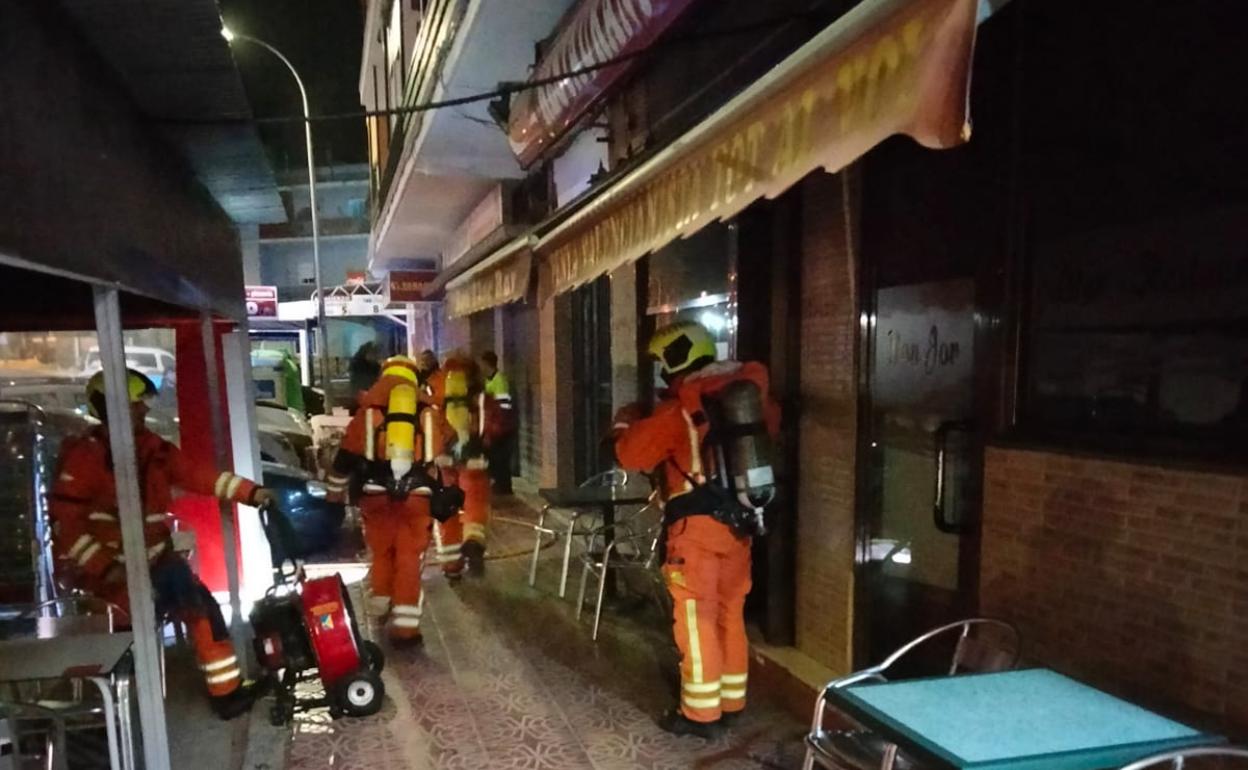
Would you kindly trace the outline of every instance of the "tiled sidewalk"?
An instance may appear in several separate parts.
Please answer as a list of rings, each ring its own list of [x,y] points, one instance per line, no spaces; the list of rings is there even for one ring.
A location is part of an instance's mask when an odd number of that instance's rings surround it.
[[[681,768],[788,768],[800,765],[800,724],[756,701],[738,727],[715,741],[670,736],[655,727],[652,716],[668,702],[661,628],[629,628],[631,622],[604,622],[604,636],[597,645],[589,641],[587,626],[575,624],[570,603],[526,586],[524,558],[492,560],[486,580],[451,586],[432,570],[427,572],[424,649],[389,651],[384,676],[389,701],[378,716],[368,719],[331,721],[326,714],[302,715],[296,723],[287,766],[293,769],[352,768],[384,770],[436,768],[566,769]],[[494,552],[516,552],[529,534],[522,526],[497,522],[491,536]]]

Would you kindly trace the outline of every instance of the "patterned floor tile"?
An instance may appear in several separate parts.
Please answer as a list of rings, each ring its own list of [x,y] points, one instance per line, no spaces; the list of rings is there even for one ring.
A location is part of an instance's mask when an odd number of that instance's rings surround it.
[[[716,768],[726,770],[793,767],[800,764],[800,726],[777,713],[754,708],[748,723],[714,741],[674,737],[659,730],[652,719],[669,698],[670,626],[654,615],[645,620],[653,627],[636,632],[632,620],[604,616],[604,636],[597,645],[588,640],[588,620],[575,620],[570,602],[527,587],[527,554],[532,530],[498,520],[492,530],[491,551],[519,555],[490,562],[486,580],[451,585],[435,569],[426,570],[425,643],[419,650],[387,651],[386,682],[388,703],[373,718],[331,720],[325,712],[298,715],[292,734],[287,767],[297,770],[368,768],[375,770],[597,770]],[[541,563],[543,584],[555,585],[558,559],[548,550]],[[364,633],[381,640],[381,629],[371,622]],[[351,587],[361,607],[364,587],[357,582]],[[509,519],[528,515],[522,511],[507,511]]]

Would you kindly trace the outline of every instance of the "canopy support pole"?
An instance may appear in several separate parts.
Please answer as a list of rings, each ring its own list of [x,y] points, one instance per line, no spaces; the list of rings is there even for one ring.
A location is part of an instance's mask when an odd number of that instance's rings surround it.
[[[231,468],[231,452],[228,442],[228,434],[223,413],[224,403],[222,398],[217,339],[211,314],[203,313],[201,317],[201,333],[209,400],[208,409],[211,422],[215,464],[218,472]],[[231,636],[234,641],[237,653],[245,628],[242,617],[241,606],[238,554],[233,502],[218,501],[220,513],[224,555],[229,595]]]
[[[118,288],[95,286],[94,302],[100,357],[104,374],[108,432],[113,463],[127,583],[133,639],[133,654],[145,767],[151,770],[167,770],[170,766],[168,739],[160,669],[160,640],[156,626],[156,616],[144,534],[144,519],[130,410]]]

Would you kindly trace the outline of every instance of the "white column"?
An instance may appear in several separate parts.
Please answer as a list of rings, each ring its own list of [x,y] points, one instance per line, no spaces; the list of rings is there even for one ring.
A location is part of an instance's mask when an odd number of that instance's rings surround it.
[[[234,472],[259,483],[263,483],[263,468],[260,457],[255,408],[255,391],[250,363],[248,332],[245,321],[238,330],[223,336],[222,344],[226,381],[226,399],[228,410]],[[242,571],[240,591],[244,609],[261,597],[271,584],[271,561],[269,548],[256,508],[239,505],[237,521],[241,551],[240,556]]]
[[[104,374],[108,427],[122,537],[134,645],[133,652],[137,695],[143,743],[144,766],[150,770],[167,770],[170,766],[166,721],[160,669],[160,642],[157,634],[153,592],[146,554],[144,520],[130,411],[118,289],[98,286],[94,290],[95,317],[101,361]]]

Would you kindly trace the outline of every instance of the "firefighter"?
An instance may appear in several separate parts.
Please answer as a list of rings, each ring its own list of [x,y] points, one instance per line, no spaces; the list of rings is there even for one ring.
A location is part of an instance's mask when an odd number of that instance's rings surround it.
[[[327,481],[331,499],[344,500],[353,476],[362,482],[359,502],[365,537],[371,553],[369,615],[388,621],[390,640],[399,645],[413,645],[421,643],[420,623],[423,609],[421,571],[431,529],[431,498],[437,489],[422,459],[424,453],[417,429],[420,395],[416,363],[403,355],[386,359],[378,381],[360,397],[360,408],[348,426]]]
[[[497,408],[483,389],[478,369],[469,358],[454,353],[430,380],[433,405],[421,418],[429,456],[440,470],[442,483],[462,489],[464,500],[461,513],[438,524],[435,533],[435,556],[447,577],[456,579],[466,571],[474,577],[483,576],[487,525],[490,508],[490,484],[486,452],[500,433],[501,421]]]
[[[145,428],[145,418],[158,391],[150,379],[137,371],[127,370],[127,383],[145,525],[144,534],[157,611],[162,616],[170,613],[187,626],[215,713],[227,720],[248,711],[258,693],[257,685],[244,681],[219,605],[183,558],[172,550],[169,510],[175,488],[245,505],[259,505],[273,501],[273,493],[242,477],[189,463],[177,447]],[[103,372],[90,378],[86,391],[89,411],[104,424],[84,435],[64,442],[50,501],[58,579],[129,611],[115,479],[107,426]]]
[[[717,362],[714,339],[702,325],[683,321],[656,331],[648,347],[669,387],[650,416],[644,417],[638,405],[627,406],[617,414],[613,431],[617,456],[622,468],[657,474],[664,503],[666,559],[662,572],[673,602],[675,640],[681,654],[679,707],[661,716],[658,724],[668,732],[709,737],[715,733],[717,722],[730,722],[745,708],[748,670],[748,648],[743,611],[751,583],[751,536],[759,533],[762,503],[749,497],[744,478],[761,484],[770,478],[769,443],[779,426],[779,411],[768,395],[768,370],[759,363]],[[712,407],[724,393],[736,398],[741,389],[753,394],[753,416],[734,425],[721,424],[736,418],[741,409]],[[739,489],[731,489],[731,478],[738,479]],[[758,467],[737,468],[739,463]]]

